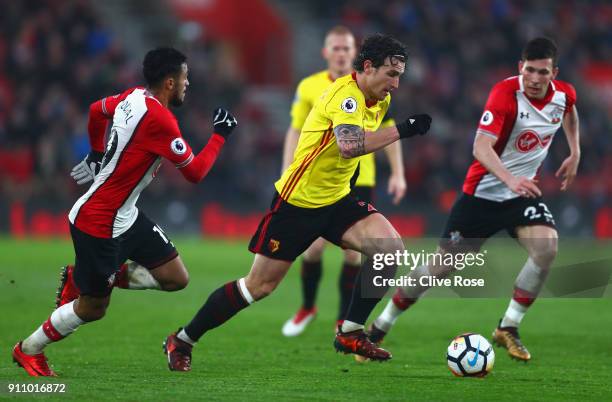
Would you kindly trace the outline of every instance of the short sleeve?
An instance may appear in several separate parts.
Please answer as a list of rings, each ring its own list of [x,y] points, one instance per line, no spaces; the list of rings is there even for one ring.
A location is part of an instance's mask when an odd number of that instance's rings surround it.
[[[386,128],[391,127],[396,125],[396,123],[394,117],[394,112],[393,108],[390,104],[389,107],[386,112],[382,120],[381,124],[379,128]]]
[[[296,90],[295,96],[291,108],[291,127],[297,130],[301,130],[304,123],[307,117],[313,106],[311,102],[307,96],[307,85],[304,79],[299,84]]]
[[[564,112],[564,115],[572,111],[577,99],[576,91],[573,85],[569,83],[562,81],[555,81],[555,85],[556,85],[558,89],[565,93],[566,97],[566,104]]]
[[[161,156],[175,164],[176,168],[182,168],[191,162],[194,157],[191,147],[184,139],[181,133],[176,120],[170,113],[154,113],[148,123],[148,126],[151,132],[150,140],[147,144],[149,151],[153,153]]]
[[[349,85],[346,85],[338,90],[335,94],[332,95],[325,105],[325,113],[332,122],[333,128],[343,124],[352,125],[363,127],[363,122],[365,111],[365,100],[360,90]]]
[[[477,133],[486,135],[498,138],[502,132],[507,121],[512,118],[513,112],[516,108],[516,97],[515,93],[505,80],[493,87],[490,93],[480,120]]]

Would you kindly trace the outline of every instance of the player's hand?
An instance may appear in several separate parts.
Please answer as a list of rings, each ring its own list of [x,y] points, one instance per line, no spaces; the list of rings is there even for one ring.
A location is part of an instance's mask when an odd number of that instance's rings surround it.
[[[236,118],[229,113],[226,109],[221,108],[217,108],[213,114],[213,120],[214,132],[218,134],[227,139],[238,124]]]
[[[389,178],[387,193],[393,197],[391,202],[395,205],[398,205],[405,195],[407,187],[405,179],[403,174],[398,174],[392,175]]]
[[[432,120],[431,116],[427,114],[416,114],[411,116],[403,122],[397,124],[396,127],[398,130],[401,139],[411,137],[417,135],[423,135],[427,133],[430,128]]]
[[[580,157],[575,155],[571,155],[565,159],[558,170],[554,175],[558,178],[562,178],[561,191],[566,191],[568,187],[572,184],[576,176]]]
[[[84,184],[93,180],[100,170],[102,159],[105,153],[94,151],[92,150],[81,162],[74,166],[70,174],[73,179],[75,180],[78,185]]]
[[[512,176],[506,184],[514,193],[518,194],[523,197],[530,198],[536,198],[541,196],[542,194],[540,190],[536,185],[537,181],[536,179],[531,180],[523,176],[519,177]]]

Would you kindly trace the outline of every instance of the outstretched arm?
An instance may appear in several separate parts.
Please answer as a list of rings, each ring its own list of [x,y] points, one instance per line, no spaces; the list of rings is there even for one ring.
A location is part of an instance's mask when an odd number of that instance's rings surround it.
[[[214,164],[221,149],[225,142],[225,138],[218,134],[213,134],[204,148],[199,152],[197,156],[190,155],[190,157],[181,164],[176,166],[187,180],[193,183],[198,183],[206,176]]]
[[[334,128],[334,132],[336,139],[342,158],[348,159],[364,155],[378,150],[400,139],[398,129],[394,126],[381,129],[375,132],[365,132],[361,126],[346,124],[341,124]]]

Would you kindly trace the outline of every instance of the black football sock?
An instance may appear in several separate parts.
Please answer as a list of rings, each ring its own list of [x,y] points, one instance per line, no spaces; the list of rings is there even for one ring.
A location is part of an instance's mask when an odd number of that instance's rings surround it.
[[[383,279],[389,279],[395,277],[396,267],[386,267],[381,270],[374,270],[372,266],[372,262],[369,258],[360,269],[355,281],[355,286],[352,293],[351,302],[345,317],[345,321],[349,321],[363,326],[374,308],[383,297],[388,289],[388,286],[374,286],[374,277],[379,276]],[[376,283],[387,283],[380,280]]]
[[[186,334],[194,341],[198,341],[201,336],[206,332],[221,325],[227,321],[241,310],[247,307],[253,301],[250,295],[243,297],[239,290],[239,285],[237,280],[226,284],[211,293],[206,302],[197,313],[189,324],[184,327]],[[241,289],[246,289],[242,278],[243,283]],[[245,300],[245,297],[251,298],[250,301]]]
[[[338,316],[338,320],[344,319],[351,301],[352,294],[355,286],[355,281],[360,269],[360,265],[354,265],[344,262],[342,266],[341,274],[340,275],[338,285],[340,293],[340,304]]]
[[[301,276],[303,297],[303,308],[310,309],[314,307],[317,292],[322,273],[322,266],[321,261],[313,262],[309,262],[302,260]]]

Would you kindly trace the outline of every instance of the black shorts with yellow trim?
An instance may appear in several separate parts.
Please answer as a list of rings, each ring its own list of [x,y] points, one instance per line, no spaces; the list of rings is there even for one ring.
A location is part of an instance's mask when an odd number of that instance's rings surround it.
[[[318,208],[302,208],[289,204],[276,193],[272,201],[269,211],[261,221],[249,244],[249,250],[254,253],[281,260],[293,261],[307,249],[317,238],[322,237],[340,247],[343,235],[354,223],[378,211],[370,203],[359,200],[351,194],[331,205]]]

